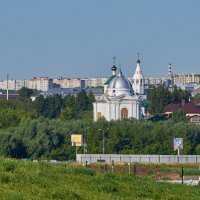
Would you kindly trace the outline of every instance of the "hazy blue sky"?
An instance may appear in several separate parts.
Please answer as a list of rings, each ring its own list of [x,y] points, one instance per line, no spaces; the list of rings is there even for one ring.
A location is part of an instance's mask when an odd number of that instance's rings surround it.
[[[140,52],[142,62],[141,64],[143,72],[145,76],[156,76],[167,75],[168,71],[168,63],[172,62],[172,68],[174,73],[187,72],[199,72],[200,66],[200,0],[86,0],[0,0],[0,79],[5,79],[8,72],[13,79],[23,79],[30,78],[34,76],[65,77],[100,77],[109,76],[113,55],[117,57],[116,64],[117,66],[121,63],[122,72],[127,76],[132,76],[136,65],[137,52]]]

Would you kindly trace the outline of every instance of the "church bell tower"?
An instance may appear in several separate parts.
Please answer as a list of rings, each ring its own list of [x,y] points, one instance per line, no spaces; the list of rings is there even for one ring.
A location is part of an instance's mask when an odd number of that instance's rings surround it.
[[[143,95],[144,93],[144,77],[142,73],[142,71],[140,65],[141,62],[139,58],[139,52],[138,54],[138,58],[136,63],[137,63],[135,72],[132,78],[132,86],[135,94],[139,94]]]

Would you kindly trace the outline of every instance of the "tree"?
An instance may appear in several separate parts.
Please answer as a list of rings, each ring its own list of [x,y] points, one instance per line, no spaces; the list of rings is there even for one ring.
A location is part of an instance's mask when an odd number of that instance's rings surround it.
[[[84,90],[83,90],[77,94],[76,99],[76,110],[79,111],[84,111],[88,109],[89,102],[86,91]]]
[[[67,95],[63,98],[63,107],[65,108],[66,107],[70,107],[74,108],[75,107],[75,103],[76,99],[74,95],[69,94]]]
[[[172,118],[171,118],[173,122],[176,122],[174,123],[181,121],[186,121],[187,120],[186,113],[181,109],[176,110],[178,111],[173,111],[172,114]]]
[[[66,120],[70,120],[74,118],[75,116],[74,117],[74,112],[73,107],[70,107],[68,106],[64,108],[61,110],[61,112],[60,116],[61,120],[65,121]]]
[[[3,133],[2,135],[1,133],[0,150],[4,156],[8,157],[19,158],[27,158],[28,154],[27,153],[25,144],[22,141],[16,134],[7,133]]]
[[[55,94],[57,95],[47,97],[45,100],[45,106],[44,104],[45,109],[43,111],[43,116],[47,117],[53,119],[51,118],[55,118],[59,116],[61,111],[62,103],[63,102],[62,99],[61,95]]]
[[[199,155],[200,155],[200,144],[198,144],[195,149],[196,150],[196,154]]]
[[[14,104],[9,100],[0,100],[0,110],[12,108],[14,108]]]
[[[45,103],[45,99],[43,95],[39,95],[35,100],[34,103],[34,107],[36,110],[40,115],[44,115],[45,105],[46,101]]]
[[[93,110],[93,102],[95,102],[95,98],[91,90],[90,93],[88,95],[88,110]]]
[[[29,97],[33,95],[33,90],[26,87],[23,87],[18,91],[20,96],[25,97]]]
[[[153,115],[158,115],[162,113],[165,106],[170,103],[170,92],[169,92],[167,87],[163,84],[163,85],[157,87],[153,86],[155,87],[149,89],[148,92],[147,98],[149,102],[149,112]]]
[[[23,110],[27,112],[35,111],[34,106],[34,105],[33,101],[29,98],[30,99],[17,98],[15,102],[14,103],[15,109],[18,109]]]
[[[178,89],[176,85],[175,85],[171,94],[171,103],[179,103],[180,101],[180,89],[178,92]]]

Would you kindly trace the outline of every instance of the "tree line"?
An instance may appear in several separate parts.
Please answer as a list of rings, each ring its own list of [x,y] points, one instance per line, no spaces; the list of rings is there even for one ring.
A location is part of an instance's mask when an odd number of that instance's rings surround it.
[[[105,153],[138,154],[176,154],[173,149],[173,137],[182,137],[184,141],[184,148],[181,154],[200,154],[200,126],[192,124],[186,123],[184,118],[178,113],[168,120],[156,122],[131,119],[127,119],[109,122],[103,119],[93,122],[92,117],[92,105],[94,98],[92,93],[88,94],[83,90],[75,96],[69,94],[63,98],[59,95],[51,96],[45,98],[39,95],[33,103],[30,99],[19,98],[15,102],[0,100],[0,156],[19,158],[44,159],[70,160],[75,158],[75,148],[71,146],[71,134],[82,134],[85,140],[87,153],[103,153],[103,130],[104,132]],[[163,86],[159,88],[154,88],[150,90],[148,95],[149,105],[149,109],[153,109],[153,102],[157,101],[153,94],[164,103],[160,104],[156,103],[161,107],[166,104],[166,95],[171,99],[167,102],[177,102],[184,97],[189,98],[188,94],[178,90],[171,93]],[[77,153],[84,153],[83,147],[79,147]],[[157,108],[154,113],[159,113],[163,109]],[[160,95],[154,93],[158,90],[160,91]]]
[[[161,154],[165,155],[170,154],[175,154],[173,147],[173,138],[178,137],[183,138],[184,142],[182,154],[200,154],[200,126],[192,124],[187,124],[182,121],[175,123],[171,120],[158,122],[144,121],[139,121],[135,119],[126,119],[119,121],[114,121],[108,122],[103,119],[89,123],[81,119],[75,120],[69,120],[63,121],[60,119],[51,119],[43,117],[39,117],[38,119],[28,119],[16,127],[10,127],[6,130],[0,130],[0,156],[19,158],[46,159],[70,160],[75,158],[75,147],[71,146],[71,134],[83,134],[85,141],[87,153],[103,153],[103,130],[104,134],[105,153],[114,154]],[[83,153],[84,151],[83,147],[78,147],[78,153]]]
[[[174,86],[173,91],[169,91],[168,87],[164,84],[157,87],[153,87],[148,90],[147,98],[149,103],[148,107],[148,111],[153,115],[158,115],[163,113],[163,110],[166,105],[173,103],[180,103],[183,98],[187,104],[191,96],[191,93],[188,91],[180,89],[178,89],[176,85]]]
[[[95,100],[94,96],[91,92],[87,94],[84,89],[75,96],[71,95],[72,94],[67,95],[63,98],[62,96],[57,94],[53,96],[49,96],[45,97],[42,94],[36,97],[35,101],[33,101],[29,98],[24,98],[23,94],[18,99],[14,101],[0,100],[0,128],[5,128],[19,125],[22,122],[28,118],[33,119],[40,118],[38,117],[42,116],[46,118],[53,119],[59,118],[62,120],[83,119],[92,121],[92,104]]]

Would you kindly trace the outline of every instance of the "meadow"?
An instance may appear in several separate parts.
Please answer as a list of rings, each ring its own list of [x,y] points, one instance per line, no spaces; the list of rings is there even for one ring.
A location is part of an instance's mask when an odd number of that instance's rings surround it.
[[[70,199],[74,200],[117,199],[200,199],[200,190],[199,186],[177,185],[168,183],[158,182],[153,179],[151,175],[152,171],[148,176],[143,177],[132,174],[122,174],[118,173],[114,174],[110,172],[101,171],[101,166],[98,171],[93,167],[86,168],[81,165],[71,164],[55,164],[44,162],[40,162],[34,163],[30,161],[17,160],[1,158],[0,161],[0,199],[5,200],[30,200],[34,199],[43,200],[60,199],[58,200]]]

